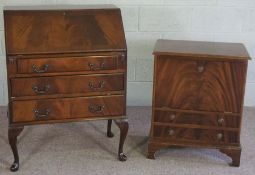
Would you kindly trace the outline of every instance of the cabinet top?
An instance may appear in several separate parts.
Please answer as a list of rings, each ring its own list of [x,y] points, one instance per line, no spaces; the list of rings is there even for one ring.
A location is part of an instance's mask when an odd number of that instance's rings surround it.
[[[196,57],[206,57],[211,58],[232,59],[246,59],[244,60],[250,59],[250,57],[244,45],[240,43],[234,43],[212,42],[195,41],[175,40],[165,40],[161,39],[156,42],[156,43],[153,54],[156,55],[170,55],[175,56]]]
[[[120,9],[113,5],[78,6],[72,5],[66,5],[62,6],[35,6],[5,7],[4,14],[5,35],[6,45],[6,51],[7,55],[18,55],[51,54],[74,53],[100,52],[111,51],[126,51],[126,43],[121,13]]]

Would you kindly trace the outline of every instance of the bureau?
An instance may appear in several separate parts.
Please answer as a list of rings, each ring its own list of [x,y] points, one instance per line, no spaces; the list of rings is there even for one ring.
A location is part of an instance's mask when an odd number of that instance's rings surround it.
[[[9,118],[9,129],[8,133],[9,141],[14,157],[14,162],[9,169],[12,171],[17,171],[19,167],[19,157],[17,147],[17,137],[26,125],[47,124],[59,122],[68,122],[104,119],[108,121],[107,128],[107,137],[113,137],[111,130],[112,120],[116,123],[120,129],[120,137],[118,155],[119,161],[125,161],[126,157],[123,151],[123,146],[128,130],[128,122],[126,116],[126,82],[127,50],[120,9],[112,5],[82,6],[63,6],[38,6],[4,7],[4,13],[5,35],[8,82],[9,104],[8,116]]]
[[[230,43],[218,43],[208,42],[190,41],[158,40],[154,50],[154,57],[153,104],[150,135],[148,147],[148,158],[153,159],[156,151],[161,148],[171,146],[185,146],[203,148],[212,148],[217,149],[231,157],[233,166],[239,166],[241,153],[240,136],[244,96],[247,68],[247,63],[250,58],[245,48],[242,44]]]

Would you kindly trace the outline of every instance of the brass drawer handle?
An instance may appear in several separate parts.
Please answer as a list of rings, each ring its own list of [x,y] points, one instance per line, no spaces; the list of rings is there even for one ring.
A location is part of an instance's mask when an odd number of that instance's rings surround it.
[[[88,85],[91,90],[100,90],[104,88],[105,84],[105,82],[104,81],[100,81],[97,87],[96,85],[95,87],[94,83],[90,82],[89,81],[89,85]]]
[[[198,61],[197,64],[197,71],[200,73],[204,72],[206,63],[206,61]]]
[[[101,70],[105,69],[105,62],[104,62],[100,63],[101,64],[97,67],[94,63],[88,63],[88,67],[89,66],[91,71]]]
[[[41,119],[48,118],[50,111],[50,109],[45,109],[43,113],[42,110],[34,109],[33,110],[34,114],[36,119]]]
[[[223,134],[222,133],[218,133],[217,136],[217,140],[219,140],[219,141],[223,139]]]
[[[221,125],[225,122],[224,118],[219,118],[218,120],[218,124]]]
[[[36,65],[32,65],[33,72],[38,73],[44,73],[48,71],[49,66],[50,65],[46,64],[43,66],[42,67],[41,71]]]
[[[201,73],[204,71],[204,66],[203,65],[199,65],[197,68],[198,72]]]
[[[173,131],[175,130],[171,129],[168,131],[168,135],[171,136],[173,136],[175,132]]]
[[[50,88],[50,85],[48,85],[44,86],[41,90],[38,86],[33,86],[32,88],[35,93],[40,94],[44,94],[48,92]]]
[[[89,107],[88,108],[91,113],[100,113],[104,111],[105,106],[103,104],[102,106],[98,105],[89,105]]]
[[[173,121],[176,117],[176,115],[175,114],[171,114],[170,116],[170,120]]]

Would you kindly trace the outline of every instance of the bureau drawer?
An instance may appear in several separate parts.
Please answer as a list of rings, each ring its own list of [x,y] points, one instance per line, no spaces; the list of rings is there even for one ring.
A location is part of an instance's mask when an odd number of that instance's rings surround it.
[[[238,132],[232,131],[219,130],[199,129],[177,127],[158,125],[154,125],[153,136],[159,138],[167,139],[172,140],[186,141],[211,143],[223,144],[226,143],[238,143],[239,139],[238,134]]]
[[[190,60],[185,60],[185,58],[162,56],[156,59],[156,67],[155,72],[156,76],[155,81],[155,107],[168,107],[174,109],[182,109],[191,110],[208,111],[227,112],[240,113],[242,102],[243,104],[243,96],[245,81],[247,62],[226,62]]]
[[[240,116],[233,115],[227,114],[214,114],[210,113],[206,114],[198,113],[186,112],[166,111],[162,111],[156,110],[154,113],[154,122],[168,123],[177,124],[183,124],[200,125],[207,126],[222,127],[239,128],[240,118]]]
[[[124,115],[125,100],[124,96],[105,96],[105,97],[69,98],[55,99],[39,100],[17,101],[12,101],[12,122],[29,122],[47,120],[55,120],[70,119],[89,118],[93,119],[100,118],[106,118],[110,116],[120,116]]]
[[[42,58],[18,59],[17,62],[17,73],[25,74],[29,74],[33,73],[38,74],[49,73],[68,72],[89,71],[114,70],[118,68],[118,62],[119,62],[119,68],[123,68],[124,62],[122,61],[123,62],[117,61],[119,60],[121,56],[120,54],[115,54],[117,55],[112,55],[92,56],[76,57],[54,58]]]
[[[110,91],[119,91],[124,90],[124,74],[108,74],[106,75],[87,75],[65,76],[44,77],[36,78],[17,78],[11,79],[12,93],[12,97],[31,96],[41,95],[62,94],[79,94],[91,92]]]

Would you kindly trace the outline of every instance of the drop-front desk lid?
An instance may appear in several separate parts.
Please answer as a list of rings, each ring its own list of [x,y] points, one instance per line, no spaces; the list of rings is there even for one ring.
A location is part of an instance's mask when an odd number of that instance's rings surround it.
[[[68,53],[106,51],[121,51],[126,50],[126,44],[120,9],[112,5],[79,6],[68,5],[64,6],[27,6],[13,7],[9,6],[4,8],[5,35],[6,41],[6,51],[7,55],[26,54],[36,54],[59,53]]]

